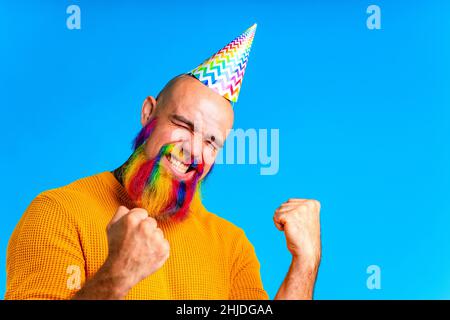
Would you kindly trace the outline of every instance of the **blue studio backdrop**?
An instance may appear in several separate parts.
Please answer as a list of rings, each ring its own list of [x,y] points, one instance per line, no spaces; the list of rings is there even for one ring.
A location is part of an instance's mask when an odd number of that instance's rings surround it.
[[[239,100],[235,107],[235,128],[279,130],[279,168],[275,175],[261,175],[262,164],[218,164],[203,188],[207,208],[242,227],[255,248],[260,261],[263,283],[272,299],[287,272],[290,261],[283,234],[274,227],[272,217],[275,209],[290,197],[313,198],[321,201],[323,255],[315,295],[316,299],[389,299],[450,298],[450,169],[449,119],[450,93],[450,1],[233,1],[22,1],[0,0],[0,57],[1,155],[0,297],[4,297],[6,282],[6,251],[9,238],[26,207],[42,191],[64,185],[83,177],[115,168],[124,162],[130,153],[131,140],[140,128],[139,115],[142,102],[147,95],[156,95],[170,78],[193,68],[256,22],[258,26]],[[66,9],[72,4],[80,8],[80,29],[68,29]],[[369,29],[367,9],[372,3],[380,7],[381,29]],[[373,265],[380,267],[381,288],[369,289],[367,268]]]

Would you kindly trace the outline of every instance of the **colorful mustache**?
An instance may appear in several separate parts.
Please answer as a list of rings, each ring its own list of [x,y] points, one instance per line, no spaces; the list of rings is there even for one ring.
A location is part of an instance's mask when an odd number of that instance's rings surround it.
[[[155,194],[156,188],[163,187],[160,182],[164,169],[161,165],[161,158],[173,153],[175,146],[171,144],[163,146],[158,154],[154,159],[148,160],[145,155],[144,148],[145,144],[139,146],[130,158],[127,166],[125,166],[123,173],[125,187],[128,191],[130,198],[142,207],[146,207],[146,203],[142,203],[142,199],[148,199],[148,195]],[[157,200],[168,204],[162,211],[163,215],[172,217],[178,221],[185,217],[188,211],[190,203],[195,193],[200,187],[199,179],[203,172],[203,164],[199,163],[193,163],[192,166],[195,171],[192,179],[189,181],[170,179],[172,185],[169,193],[170,199],[159,199]]]
[[[135,202],[137,206],[145,208],[153,208],[153,214],[162,217],[170,217],[176,220],[181,220],[187,215],[190,205],[194,197],[200,199],[200,179],[204,170],[204,165],[191,158],[190,165],[188,171],[194,171],[192,178],[188,180],[179,180],[174,178],[161,164],[162,157],[170,155],[183,160],[183,150],[175,146],[175,144],[168,144],[164,145],[153,159],[149,159],[146,155],[145,150],[146,142],[153,132],[156,124],[156,117],[142,128],[136,137],[133,142],[133,153],[122,170],[122,179],[125,187],[131,199]]]

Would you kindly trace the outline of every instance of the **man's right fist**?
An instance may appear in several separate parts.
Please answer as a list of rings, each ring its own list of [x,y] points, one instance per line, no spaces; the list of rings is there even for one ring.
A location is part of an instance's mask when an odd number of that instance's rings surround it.
[[[118,284],[123,290],[128,291],[139,282],[155,272],[162,267],[169,256],[169,252],[170,248],[169,243],[164,237],[162,230],[158,228],[156,220],[149,216],[146,210],[139,208],[135,208],[130,210],[123,206],[120,206],[107,227],[107,231],[109,250],[109,254],[104,266],[107,266],[113,278],[118,280]]]

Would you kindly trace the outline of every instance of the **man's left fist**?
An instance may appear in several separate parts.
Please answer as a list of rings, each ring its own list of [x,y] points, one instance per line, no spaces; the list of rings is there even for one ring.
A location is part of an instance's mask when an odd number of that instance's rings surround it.
[[[317,200],[299,199],[290,199],[284,203],[276,210],[273,218],[276,226],[280,231],[284,231],[286,238],[288,248],[295,259],[298,259],[304,263],[310,264],[314,267],[318,266],[320,262],[321,252],[320,225],[320,204]]]

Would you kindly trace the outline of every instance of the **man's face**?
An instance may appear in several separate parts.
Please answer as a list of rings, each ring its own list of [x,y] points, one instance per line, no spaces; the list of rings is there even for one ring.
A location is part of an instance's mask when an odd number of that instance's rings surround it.
[[[153,113],[146,119],[146,123],[155,117],[157,121],[154,129],[146,144],[145,151],[148,158],[154,158],[164,145],[171,144],[175,145],[175,150],[182,150],[181,154],[177,152],[161,158],[161,164],[175,179],[188,181],[193,178],[194,172],[188,168],[194,162],[203,164],[203,173],[200,180],[208,174],[220,150],[233,123],[233,109],[227,100],[204,85],[196,79],[191,77],[182,77],[159,99]]]
[[[169,88],[164,90],[157,103],[152,97],[147,98],[144,104],[141,117],[143,127],[136,138],[134,144],[135,151],[124,166],[122,172],[122,179],[130,197],[138,206],[146,209],[152,217],[162,220],[172,218],[176,220],[181,220],[187,215],[192,206],[196,206],[201,203],[199,183],[210,171],[219,150],[222,146],[233,121],[233,112],[228,101],[199,82],[195,79],[185,76],[172,83]]]

